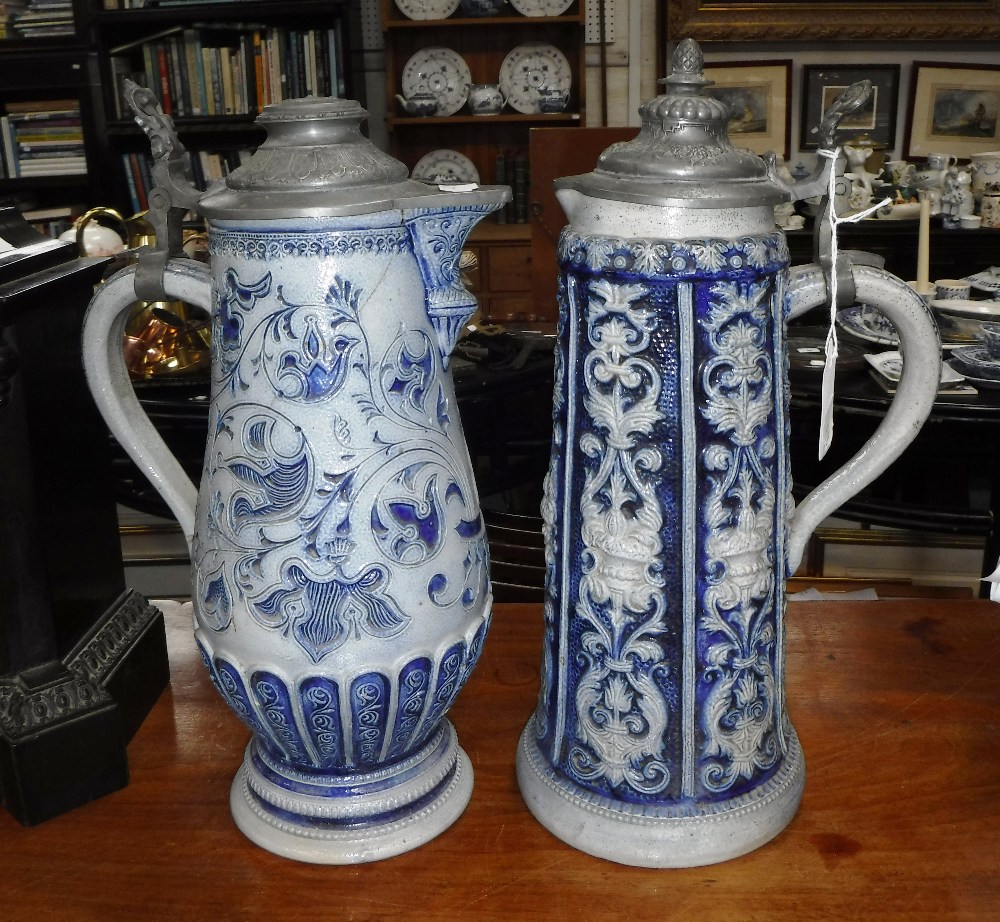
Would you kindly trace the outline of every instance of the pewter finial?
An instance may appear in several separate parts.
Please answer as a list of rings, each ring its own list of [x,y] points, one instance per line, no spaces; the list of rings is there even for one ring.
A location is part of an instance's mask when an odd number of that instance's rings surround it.
[[[713,84],[714,82],[703,76],[704,62],[704,56],[697,42],[690,38],[685,38],[677,46],[672,57],[672,72],[665,82],[669,85],[679,87],[684,86],[696,88]]]

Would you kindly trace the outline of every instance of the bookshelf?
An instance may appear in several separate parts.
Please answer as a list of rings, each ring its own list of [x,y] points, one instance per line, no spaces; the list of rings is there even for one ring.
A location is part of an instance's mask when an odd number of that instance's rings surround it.
[[[15,19],[0,42],[0,201],[14,204],[47,233],[54,234],[67,225],[70,218],[88,208],[99,192],[93,167],[100,155],[91,128],[96,120],[92,90],[97,78],[92,55],[86,40],[87,0],[73,0],[72,4],[52,7],[52,12],[29,19]],[[41,152],[43,147],[57,148],[66,162],[60,166],[53,163],[55,151]],[[24,5],[25,15],[36,12],[30,4]],[[15,143],[18,133],[25,149]]]
[[[346,0],[295,0],[291,2],[182,2],[166,0],[93,0],[89,20],[94,54],[98,63],[97,128],[102,159],[110,168],[102,202],[129,214],[144,209],[149,183],[149,145],[121,101],[120,87],[123,76],[154,89],[190,154],[192,178],[203,188],[244,161],[264,137],[252,122],[267,103],[309,95],[338,95],[356,98],[364,83],[355,76],[360,46],[360,19]]]

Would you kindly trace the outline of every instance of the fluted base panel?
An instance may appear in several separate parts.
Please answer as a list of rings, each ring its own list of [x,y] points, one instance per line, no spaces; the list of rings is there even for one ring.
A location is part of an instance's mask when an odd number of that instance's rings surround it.
[[[646,808],[606,798],[579,787],[554,770],[537,745],[533,718],[522,733],[517,754],[517,777],[522,795],[530,811],[545,828],[572,846],[591,855],[632,866],[664,868],[694,867],[726,861],[754,850],[778,835],[793,818],[803,794],[805,766],[797,736],[790,728],[788,753],[778,774],[752,793],[729,803],[713,804],[702,812],[665,808]]]
[[[420,751],[404,761],[368,772],[343,775],[302,772],[273,759],[253,740],[248,747],[244,762],[232,784],[230,802],[235,823],[248,838],[267,850],[287,858],[316,864],[356,864],[383,859],[414,849],[439,835],[460,817],[471,796],[473,776],[471,762],[458,744],[453,726],[448,720]]]

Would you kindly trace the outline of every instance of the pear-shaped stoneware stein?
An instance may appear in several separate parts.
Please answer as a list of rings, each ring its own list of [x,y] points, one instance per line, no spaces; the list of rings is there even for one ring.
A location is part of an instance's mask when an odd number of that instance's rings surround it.
[[[702,865],[743,854],[776,835],[795,814],[804,785],[804,758],[785,707],[784,579],[795,569],[814,526],[897,457],[931,409],[941,361],[936,328],[924,304],[906,285],[880,269],[835,260],[790,271],[786,239],[774,223],[774,205],[793,197],[814,196],[828,190],[828,170],[793,189],[759,157],[728,143],[726,108],[704,92],[700,50],[688,40],[678,46],[666,94],[643,105],[639,136],[605,150],[592,173],[556,180],[557,195],[569,219],[558,246],[560,326],[557,350],[553,450],[542,502],[548,567],[540,701],[520,740],[517,763],[519,785],[529,809],[551,832],[583,851],[622,863],[655,867]],[[899,332],[906,368],[895,401],[878,432],[856,457],[793,510],[789,458],[786,320],[822,303],[836,277],[840,296],[884,309]],[[842,103],[864,102],[862,86]]]
[[[477,661],[492,611],[485,533],[448,364],[457,337],[476,305],[457,272],[463,241],[475,223],[509,199],[509,189],[496,187],[455,194],[408,179],[405,166],[376,149],[359,131],[366,112],[353,100],[308,98],[267,107],[258,120],[269,136],[253,157],[203,197],[178,180],[183,149],[149,93],[132,87],[132,98],[158,155],[153,217],[194,207],[207,219],[211,270],[163,252],[111,278],[95,296],[86,319],[83,350],[91,386],[112,432],[162,491],[191,543],[196,638],[218,690],[253,734],[232,790],[231,807],[238,826],[257,844],[285,856],[321,864],[371,861],[414,848],[446,829],[463,811],[472,788],[471,766],[445,716]],[[169,453],[128,386],[119,343],[128,306],[158,284],[169,295],[212,312],[211,408],[203,475],[198,492]],[[172,223],[156,240],[178,236]]]

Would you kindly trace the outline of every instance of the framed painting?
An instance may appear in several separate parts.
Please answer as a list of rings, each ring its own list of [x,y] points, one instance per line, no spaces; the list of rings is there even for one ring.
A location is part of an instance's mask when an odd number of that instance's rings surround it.
[[[844,89],[855,83],[867,79],[872,82],[873,94],[864,107],[842,119],[834,140],[842,144],[862,135],[892,151],[895,145],[900,69],[899,65],[803,65],[800,146],[803,150],[815,150],[818,146],[816,133],[824,114]]]
[[[729,138],[734,146],[747,148],[758,154],[774,152],[787,160],[790,156],[790,109],[792,61],[788,60],[706,63],[704,71],[706,77],[714,81],[714,85],[706,88],[706,93],[725,103],[730,109]]]
[[[904,156],[907,160],[922,158],[932,152],[941,152],[967,160],[974,153],[996,149],[1000,141],[1000,65],[982,65],[950,64],[939,62],[913,62],[907,132]]]

